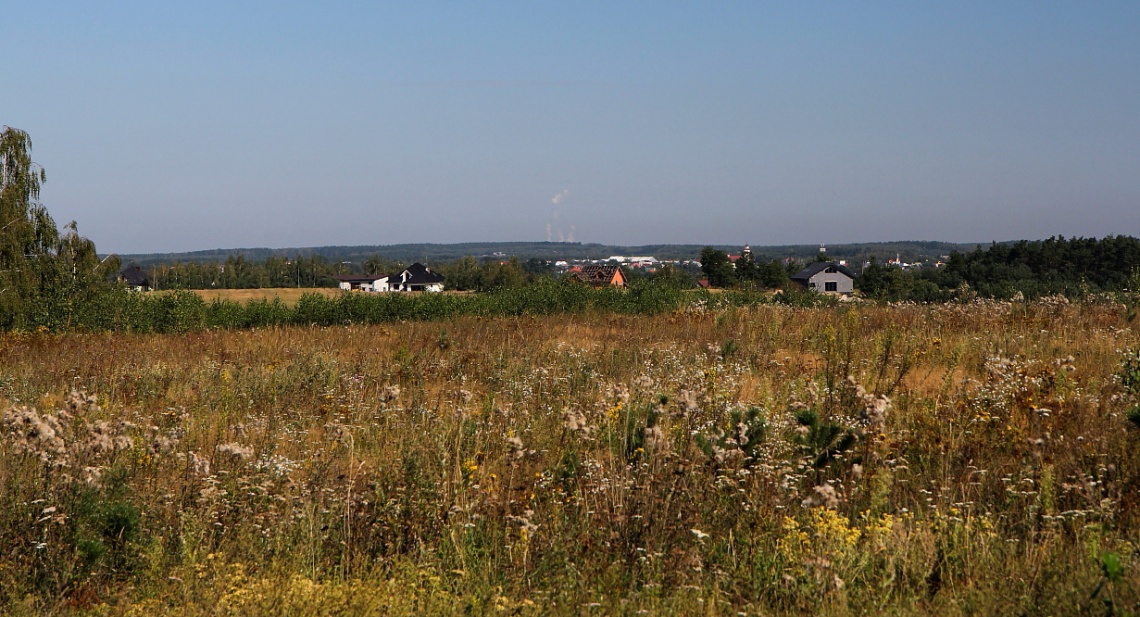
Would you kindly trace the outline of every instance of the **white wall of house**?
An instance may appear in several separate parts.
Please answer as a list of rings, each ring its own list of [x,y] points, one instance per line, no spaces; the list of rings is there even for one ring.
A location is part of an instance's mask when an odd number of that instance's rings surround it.
[[[385,282],[388,277],[383,277],[374,281],[358,283],[357,287],[360,291],[364,292],[387,291]],[[354,288],[352,282],[342,281],[339,284],[339,288],[346,291],[350,291]]]
[[[853,279],[840,272],[835,272],[829,273],[825,270],[815,274],[809,280],[809,289],[813,289],[820,292],[829,292],[845,294],[851,294],[853,291]],[[829,283],[834,284],[833,288],[829,288]]]

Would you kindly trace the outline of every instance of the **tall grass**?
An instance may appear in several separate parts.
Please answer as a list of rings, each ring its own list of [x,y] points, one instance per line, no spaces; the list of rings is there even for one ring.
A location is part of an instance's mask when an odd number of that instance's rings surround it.
[[[1126,411],[1139,403],[1126,350],[1140,348],[1120,306],[982,302],[939,306],[802,307],[705,298],[693,308],[670,310],[672,295],[604,293],[561,287],[476,299],[447,296],[302,300],[293,312],[279,304],[156,304],[164,328],[118,327],[122,332],[7,334],[0,339],[0,578],[0,607],[11,614],[418,614],[422,613],[607,614],[1100,613],[1140,610],[1137,566],[1140,449]],[[643,315],[638,303],[659,307],[653,318]],[[216,325],[263,326],[253,329],[209,329]]]

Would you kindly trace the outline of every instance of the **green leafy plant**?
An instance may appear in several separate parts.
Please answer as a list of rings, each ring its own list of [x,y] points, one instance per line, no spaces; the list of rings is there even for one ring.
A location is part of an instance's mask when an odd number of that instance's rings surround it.
[[[1123,386],[1134,396],[1140,396],[1140,350],[1130,349],[1124,353],[1121,363],[1121,367],[1117,373]]]
[[[728,421],[725,426],[719,426],[709,433],[699,433],[694,436],[694,442],[705,455],[718,463],[739,458],[743,467],[751,467],[759,460],[761,448],[767,434],[767,423],[762,411],[756,407],[751,407],[746,410],[734,410],[729,413]]]
[[[812,467],[818,470],[826,467],[841,454],[851,449],[857,441],[857,437],[851,429],[836,423],[822,420],[817,412],[811,409],[803,409],[795,412],[795,419],[799,429],[793,432],[791,439],[805,456],[810,457]]]
[[[1126,418],[1135,428],[1140,429],[1140,405],[1132,408],[1126,412]]]

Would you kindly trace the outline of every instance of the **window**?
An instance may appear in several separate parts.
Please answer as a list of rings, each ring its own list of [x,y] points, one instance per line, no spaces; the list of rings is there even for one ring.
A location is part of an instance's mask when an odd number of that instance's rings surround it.
[[[838,292],[837,286],[837,282],[825,282],[825,291],[830,292]]]

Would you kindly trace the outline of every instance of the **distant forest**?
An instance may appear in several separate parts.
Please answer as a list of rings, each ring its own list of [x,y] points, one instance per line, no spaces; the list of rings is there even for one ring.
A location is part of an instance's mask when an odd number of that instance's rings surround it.
[[[423,243],[365,246],[333,246],[281,249],[255,248],[219,249],[177,253],[119,254],[121,262],[146,266],[193,262],[200,263],[221,263],[232,257],[241,257],[250,262],[262,262],[272,257],[282,257],[291,261],[298,257],[321,257],[330,262],[346,262],[362,264],[370,259],[407,263],[418,261],[428,264],[453,261],[469,256],[480,260],[516,257],[522,262],[530,259],[551,260],[596,260],[615,255],[636,256],[653,256],[661,260],[691,260],[697,258],[704,245],[682,244],[624,245],[587,244],[570,242],[499,242],[495,243],[459,243],[445,244]],[[935,260],[954,251],[971,250],[978,245],[925,241],[892,242],[828,245],[825,253],[832,258],[863,262],[873,256],[893,258],[897,256],[906,261]],[[753,253],[759,256],[810,260],[820,253],[820,245],[793,245],[751,246]],[[744,245],[718,245],[714,248],[733,254],[740,253]]]

